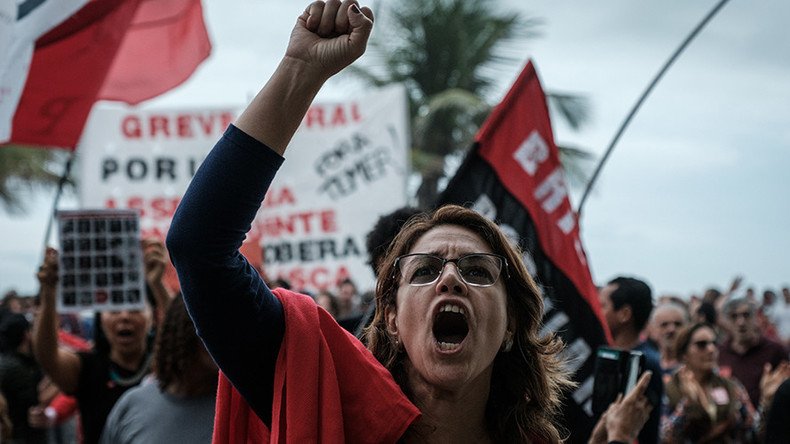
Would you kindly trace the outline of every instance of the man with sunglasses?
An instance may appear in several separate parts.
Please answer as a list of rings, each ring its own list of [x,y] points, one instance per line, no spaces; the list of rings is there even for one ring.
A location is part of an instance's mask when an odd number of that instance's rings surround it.
[[[763,335],[757,323],[755,303],[747,298],[738,298],[729,301],[723,308],[725,319],[729,324],[730,335],[720,347],[719,360],[720,372],[725,376],[731,376],[739,380],[746,389],[754,406],[760,406],[760,381],[764,372],[764,368],[768,363],[773,370],[783,361],[788,361],[788,354],[783,345],[769,339]]]

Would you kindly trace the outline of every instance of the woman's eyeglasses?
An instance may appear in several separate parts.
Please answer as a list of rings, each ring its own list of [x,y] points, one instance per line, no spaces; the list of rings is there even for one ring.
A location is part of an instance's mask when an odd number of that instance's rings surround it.
[[[462,279],[468,285],[480,287],[486,287],[494,285],[497,281],[503,268],[507,269],[507,261],[505,257],[496,254],[482,253],[468,254],[455,259],[446,259],[435,255],[423,253],[415,253],[398,257],[395,262],[395,269],[399,271],[409,285],[416,286],[424,286],[436,283],[443,272],[445,266],[448,262],[455,264]]]

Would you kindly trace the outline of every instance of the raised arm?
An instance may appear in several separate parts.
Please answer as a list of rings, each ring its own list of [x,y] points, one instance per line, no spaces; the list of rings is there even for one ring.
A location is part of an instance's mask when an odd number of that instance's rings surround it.
[[[358,7],[356,1],[329,0],[325,2],[317,1],[310,4],[299,18],[292,32],[286,54],[268,82],[238,119],[235,126],[282,155],[315,96],[326,80],[350,64],[364,53],[368,38],[372,29],[373,13],[368,7]]]
[[[166,287],[163,280],[165,270],[167,263],[167,256],[165,246],[159,239],[154,238],[142,239],[143,258],[145,275],[145,279],[156,301],[156,306],[154,314],[155,321],[155,325],[159,326],[163,323],[165,313],[172,297],[171,293]]]
[[[213,149],[195,176],[179,206],[168,234],[167,245],[178,274],[183,295],[199,335],[219,367],[264,422],[270,422],[274,364],[284,330],[282,307],[255,270],[238,251],[273,178],[283,160],[281,156],[313,99],[324,82],[363,53],[372,25],[372,12],[366,8],[358,8],[353,1],[313,2],[298,19],[285,56],[272,77],[244,112]]]
[[[58,277],[58,258],[56,249],[48,248],[45,254],[44,261],[37,275],[40,285],[40,307],[34,324],[33,341],[33,348],[35,357],[44,371],[57,386],[64,392],[69,394],[74,393],[77,387],[81,366],[79,358],[76,354],[58,345],[57,331],[58,327],[58,320],[55,304],[56,292]]]

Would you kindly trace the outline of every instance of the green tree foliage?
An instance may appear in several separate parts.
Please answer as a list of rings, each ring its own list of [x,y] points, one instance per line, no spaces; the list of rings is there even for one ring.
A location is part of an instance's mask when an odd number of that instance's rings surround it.
[[[60,179],[60,174],[54,172],[52,168],[65,163],[66,153],[59,151],[12,145],[0,146],[0,207],[8,214],[15,214],[24,213],[26,209],[24,200],[24,196],[29,195],[31,191],[37,188],[43,188],[56,186]]]
[[[525,42],[538,35],[537,29],[542,22],[497,7],[496,0],[403,0],[386,4],[387,9],[378,8],[377,27],[364,66],[352,66],[352,72],[373,86],[382,86],[392,83],[403,83],[407,88],[412,124],[412,167],[421,175],[422,181],[418,194],[418,206],[429,207],[438,195],[438,185],[445,176],[445,157],[468,150],[479,127],[491,111],[492,105],[485,100],[501,82],[503,72],[525,63],[523,47]],[[578,128],[587,117],[587,107],[584,99],[573,94],[549,94],[549,102],[554,112],[565,119],[571,128]],[[583,171],[577,160],[587,157],[584,151],[576,149],[562,157],[576,162],[576,171]]]

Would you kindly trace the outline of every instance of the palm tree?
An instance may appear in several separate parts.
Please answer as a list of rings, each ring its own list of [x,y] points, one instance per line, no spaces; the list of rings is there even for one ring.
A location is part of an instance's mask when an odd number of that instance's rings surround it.
[[[493,0],[403,0],[393,4],[390,14],[379,19],[377,35],[372,40],[366,67],[352,66],[351,72],[377,87],[392,83],[403,83],[407,88],[412,122],[412,167],[423,177],[418,193],[418,205],[427,209],[436,199],[440,180],[446,176],[445,158],[468,149],[477,130],[492,109],[484,98],[497,86],[504,69],[524,60],[518,44],[537,35],[536,28],[541,22],[512,12],[494,13]],[[577,128],[587,117],[586,104],[582,98],[568,94],[548,95],[552,109],[567,119],[571,128]],[[576,158],[585,151],[577,150],[569,153]]]
[[[66,152],[15,145],[0,146],[0,207],[8,214],[24,213],[26,209],[23,197],[25,193],[37,188],[56,186],[60,180],[60,175],[52,171],[53,166],[63,163],[66,156]]]

